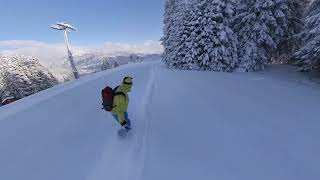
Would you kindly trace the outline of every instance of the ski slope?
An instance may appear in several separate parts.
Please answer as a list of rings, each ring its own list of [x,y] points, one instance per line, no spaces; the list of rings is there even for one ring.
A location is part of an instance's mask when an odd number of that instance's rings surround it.
[[[167,70],[160,62],[133,64],[85,77],[79,80],[63,84],[0,108],[0,179],[7,180],[156,180],[180,179],[189,180],[300,180],[304,179],[313,180],[320,179],[320,123],[318,115],[320,104],[320,92],[318,87],[283,78],[277,78],[274,74],[244,73],[226,73]],[[129,115],[132,121],[134,130],[126,139],[119,139],[117,132],[119,126],[107,112],[101,110],[100,91],[107,83],[115,87],[127,75],[134,77],[134,85],[130,94]]]

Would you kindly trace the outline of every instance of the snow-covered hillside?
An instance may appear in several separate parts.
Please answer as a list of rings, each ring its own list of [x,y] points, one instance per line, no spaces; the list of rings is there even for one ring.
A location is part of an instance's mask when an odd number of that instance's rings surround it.
[[[104,70],[103,63],[109,63],[111,67],[113,63],[115,63],[119,65],[124,65],[130,63],[134,63],[146,61],[160,60],[161,58],[161,54],[134,54],[122,55],[112,56],[104,54],[98,53],[89,53],[85,54],[77,55],[74,57],[76,65],[81,75],[85,75],[97,72]],[[67,69],[70,70],[70,64],[68,60],[64,61],[66,62],[59,68]]]
[[[0,179],[11,180],[106,180],[166,180],[171,179],[198,180],[285,180],[320,179],[320,151],[319,132],[320,122],[317,114],[320,104],[320,92],[318,87],[283,78],[279,79],[268,71],[264,74],[252,73],[247,74],[237,73],[230,74],[226,73],[183,71],[168,70],[157,62],[125,65],[118,68],[84,77],[78,80],[59,85],[16,102],[0,109]],[[116,132],[119,126],[109,114],[101,109],[100,91],[107,84],[115,86],[127,75],[134,76],[134,84],[130,97],[129,114],[133,124],[133,132],[125,139],[119,139]]]

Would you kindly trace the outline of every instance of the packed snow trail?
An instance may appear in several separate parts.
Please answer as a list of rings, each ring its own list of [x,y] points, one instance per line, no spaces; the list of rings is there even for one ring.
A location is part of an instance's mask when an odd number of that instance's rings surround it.
[[[319,118],[315,113],[319,111],[320,99],[319,87],[315,89],[293,82],[279,80],[271,77],[258,75],[253,73],[237,73],[231,74],[225,73],[178,71],[174,71],[159,67],[159,75],[155,86],[152,119],[149,137],[148,152],[146,156],[144,179],[161,180],[165,179],[238,180],[285,180],[320,179],[320,152],[319,129],[320,125]]]
[[[151,120],[151,110],[149,106],[152,98],[153,87],[154,83],[154,73],[155,65],[151,64],[147,73],[140,77],[133,75],[134,79],[133,81],[134,87],[147,87],[144,89],[133,88],[130,94],[130,112],[129,117],[132,122],[133,131],[129,132],[126,138],[122,139],[116,136],[112,136],[113,139],[108,141],[105,146],[100,160],[97,166],[87,179],[101,180],[107,178],[117,180],[140,180],[143,173],[144,165],[144,159],[146,151],[146,144],[149,128],[149,123]],[[143,79],[148,78],[150,79]]]
[[[320,122],[317,114],[320,104],[320,94],[319,87],[313,87],[283,78],[279,79],[273,74],[197,72],[193,71],[178,71],[166,69],[160,63],[145,63],[123,66],[119,68],[85,77],[79,80],[61,85],[1,108],[0,113],[0,179],[13,180],[29,179],[34,180],[68,180],[72,179],[83,180],[152,180],[177,179],[192,180],[196,179],[207,180],[217,179],[222,180],[287,180],[320,179],[320,130]],[[129,113],[134,129],[124,140],[117,137],[118,124],[108,113],[101,110],[101,89],[107,84],[116,87],[126,75],[133,76],[133,87],[130,95]]]
[[[130,169],[129,165],[137,164],[134,158],[142,158],[139,152],[144,149],[143,141],[145,129],[145,119],[140,117],[144,115],[132,112],[143,112],[143,108],[140,104],[147,93],[147,86],[145,83],[149,81],[149,72],[154,63],[147,64],[141,65],[130,65],[106,72],[99,73],[89,77],[85,77],[79,81],[70,82],[26,98],[20,101],[1,108],[0,113],[0,179],[15,180],[25,179],[40,180],[44,179],[49,180],[92,179],[91,177],[98,179],[105,178],[102,176],[95,176],[99,173],[99,168],[103,168],[102,172],[108,172],[109,179],[127,179],[128,175],[135,172],[140,173],[139,169]],[[134,134],[127,139],[119,140],[117,135],[117,131],[120,127],[109,113],[101,110],[101,89],[108,84],[114,87],[121,84],[123,77],[128,75],[134,76],[134,83],[130,97],[129,115],[132,120],[134,130]],[[103,160],[105,164],[99,166]],[[131,158],[133,158],[129,164]]]

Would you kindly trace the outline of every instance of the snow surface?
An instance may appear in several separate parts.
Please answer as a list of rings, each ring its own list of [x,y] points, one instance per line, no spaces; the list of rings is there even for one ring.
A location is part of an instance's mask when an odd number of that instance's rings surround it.
[[[81,78],[52,88],[0,108],[0,179],[11,180],[131,180],[163,180],[167,179],[202,180],[299,180],[306,179],[311,180],[320,179],[320,123],[318,115],[320,100],[319,88],[295,81],[275,78],[275,74],[263,73],[226,73],[166,70],[160,62],[132,64]],[[134,76],[134,84],[130,96],[129,115],[132,121],[134,130],[126,139],[119,139],[117,132],[119,126],[107,112],[101,110],[100,90],[107,84],[115,86],[127,75]]]

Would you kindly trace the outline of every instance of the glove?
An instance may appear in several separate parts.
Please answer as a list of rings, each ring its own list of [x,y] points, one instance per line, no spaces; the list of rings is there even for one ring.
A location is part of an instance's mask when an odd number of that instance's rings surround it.
[[[120,121],[121,126],[123,126],[123,128],[126,124],[126,122],[124,121],[121,123]]]
[[[127,130],[130,130],[131,129],[128,124],[126,124],[122,126]]]

